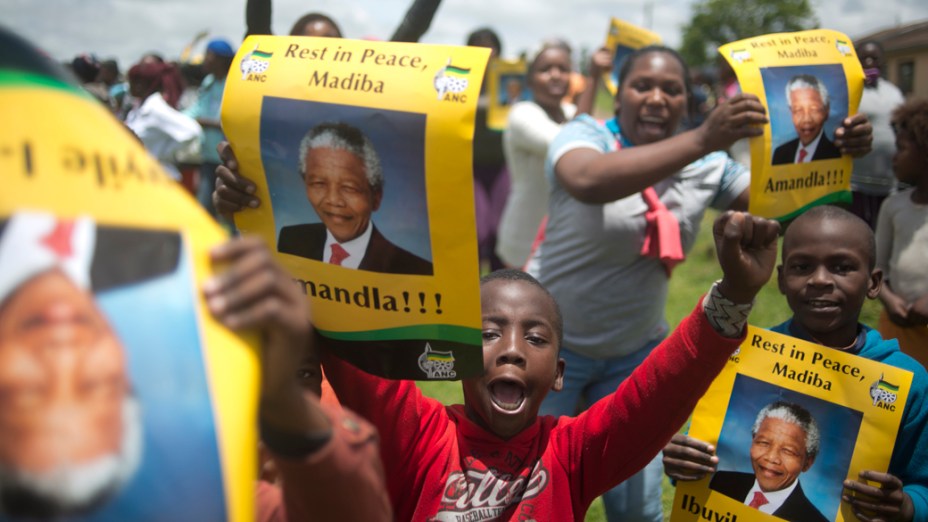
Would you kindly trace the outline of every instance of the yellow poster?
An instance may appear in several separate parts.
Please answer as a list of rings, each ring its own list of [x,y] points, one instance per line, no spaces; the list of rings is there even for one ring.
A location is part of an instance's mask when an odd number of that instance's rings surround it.
[[[746,339],[695,408],[689,435],[716,445],[719,460],[717,473],[697,482],[678,482],[672,510],[673,521],[716,520],[730,522],[753,520],[856,520],[847,504],[840,501],[845,478],[856,480],[860,471],[867,469],[882,471],[887,470],[912,380],[912,372],[766,330],[749,326]],[[762,501],[776,502],[776,516],[765,514],[750,506],[754,498],[750,493],[755,479],[770,497]],[[779,434],[791,435],[791,441]]]
[[[487,126],[492,129],[501,131],[505,129],[507,123],[509,108],[517,102],[531,100],[532,95],[527,82],[527,63],[523,57],[517,60],[491,59],[488,68],[488,89],[489,103],[487,117]]]
[[[841,33],[829,30],[813,30],[794,33],[771,34],[727,44],[718,49],[734,69],[743,92],[755,94],[768,109],[769,124],[764,126],[764,134],[751,140],[751,164],[750,211],[755,214],[779,220],[790,220],[811,206],[841,201],[849,202],[852,158],[842,155],[834,144],[835,132],[845,118],[857,113],[863,86],[863,72],[850,39]]]
[[[662,41],[659,35],[648,30],[615,18],[611,18],[604,46],[612,52],[613,58],[612,70],[598,79],[594,100],[593,116],[597,118],[606,119],[614,116],[614,99],[618,88],[620,71],[627,58],[636,50],[649,45],[659,45]]]
[[[253,520],[257,436],[255,428],[258,370],[256,349],[217,323],[206,308],[200,285],[212,274],[208,251],[226,240],[224,233],[108,110],[81,89],[69,84],[35,50],[16,48],[17,68],[0,63],[0,98],[5,124],[0,132],[0,163],[5,187],[0,192],[0,413],[0,467],[3,471],[0,520],[173,520]]]
[[[605,83],[612,97],[616,94],[619,82],[619,74],[626,59],[636,50],[649,45],[658,45],[662,41],[659,35],[653,32],[613,17],[608,30],[605,47],[613,53],[613,65],[611,73],[604,77]]]
[[[310,300],[313,323],[338,354],[371,373],[403,379],[458,379],[482,373],[478,271],[472,173],[472,140],[476,107],[489,49],[319,38],[258,36],[248,38],[239,49],[226,84],[222,112],[223,128],[239,160],[241,174],[255,182],[262,206],[236,214],[238,229],[264,237]]]

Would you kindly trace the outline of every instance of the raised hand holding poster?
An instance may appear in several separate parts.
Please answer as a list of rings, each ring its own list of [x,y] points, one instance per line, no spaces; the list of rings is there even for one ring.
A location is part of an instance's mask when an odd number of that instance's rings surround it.
[[[844,478],[857,479],[861,470],[887,470],[912,382],[912,372],[770,331],[749,326],[745,343],[737,350],[695,408],[688,435],[717,446],[718,472],[695,482],[678,482],[671,515],[674,521],[711,520],[725,521],[782,519],[789,521],[856,520],[849,506],[841,501]],[[755,480],[763,496],[753,495]],[[775,458],[766,453],[776,450]]]
[[[310,300],[313,323],[337,353],[367,371],[394,378],[429,379],[459,379],[482,372],[478,271],[473,192],[471,143],[477,102],[489,49],[318,38],[257,36],[246,39],[232,65],[223,100],[222,126],[235,152],[242,175],[256,183],[260,207],[236,214],[236,225],[242,230],[263,236]]]
[[[0,46],[9,51],[0,62],[0,97],[6,124],[0,132],[0,161],[5,187],[0,193],[0,520],[162,520],[167,521],[252,520],[256,455],[257,355],[253,347],[217,323],[206,309],[200,286],[212,273],[208,250],[225,240],[225,234],[104,106],[63,78],[54,65],[23,41],[0,29]]]
[[[487,126],[492,129],[502,131],[506,127],[509,109],[513,105],[521,101],[527,101],[533,98],[527,82],[527,64],[524,58],[515,60],[491,59],[488,68],[488,90],[489,102],[487,116]]]
[[[614,115],[614,100],[619,84],[619,76],[622,66],[627,58],[636,50],[649,45],[658,45],[662,41],[659,35],[648,30],[616,18],[611,18],[604,45],[612,54],[612,69],[600,78],[595,80],[597,84],[594,100],[593,112],[595,117],[607,119]]]
[[[769,124],[764,126],[764,134],[751,140],[751,168],[750,209],[752,213],[779,220],[790,220],[814,205],[850,200],[850,181],[852,158],[842,155],[834,143],[835,132],[845,118],[857,112],[863,87],[863,72],[850,39],[842,33],[829,30],[815,30],[793,33],[770,34],[726,44],[718,50],[731,65],[737,75],[743,92],[755,94],[768,109]]]

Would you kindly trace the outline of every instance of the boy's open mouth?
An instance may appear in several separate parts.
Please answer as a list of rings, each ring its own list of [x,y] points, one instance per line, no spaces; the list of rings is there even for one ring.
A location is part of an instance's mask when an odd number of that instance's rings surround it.
[[[812,310],[816,311],[827,312],[836,311],[839,307],[838,303],[834,301],[830,300],[814,299],[807,300],[807,304]]]
[[[516,382],[507,380],[497,380],[489,385],[490,397],[493,403],[503,411],[512,412],[519,410],[523,403],[525,398],[524,387],[520,384]]]

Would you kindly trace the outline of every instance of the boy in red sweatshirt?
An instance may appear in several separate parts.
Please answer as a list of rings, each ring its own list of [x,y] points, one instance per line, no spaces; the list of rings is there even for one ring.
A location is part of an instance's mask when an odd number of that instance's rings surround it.
[[[482,280],[481,295],[485,376],[462,381],[465,405],[446,406],[423,396],[412,381],[392,381],[371,376],[326,353],[323,360],[325,371],[342,404],[370,420],[382,435],[381,454],[396,520],[439,521],[530,520],[582,520],[592,500],[643,467],[670,439],[744,337],[744,327],[753,298],[769,277],[775,263],[778,223],[739,213],[726,213],[715,223],[714,234],[724,275],[703,301],[616,391],[575,418],[538,417],[538,408],[548,391],[561,388],[564,363],[558,356],[562,332],[561,317],[556,302],[538,282],[526,274],[511,269],[493,273]]]

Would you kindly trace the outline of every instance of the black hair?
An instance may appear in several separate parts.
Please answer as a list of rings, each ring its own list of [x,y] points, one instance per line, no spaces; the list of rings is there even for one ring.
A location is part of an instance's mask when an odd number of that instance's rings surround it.
[[[858,42],[854,49],[856,50],[862,49],[865,46],[870,45],[875,46],[879,51],[881,55],[885,55],[885,51],[883,45],[879,41],[875,40],[864,40],[866,41]]]
[[[317,22],[323,22],[332,26],[338,34],[338,37],[342,37],[342,33],[337,23],[330,17],[322,13],[312,12],[304,15],[297,20],[292,27],[289,34],[292,36],[302,36],[306,25]]]
[[[923,98],[919,99],[911,99],[900,105],[892,112],[892,123],[894,131],[898,133],[903,133],[913,140],[920,154],[923,158],[928,157],[928,99]]]
[[[481,40],[485,39],[490,41],[500,56],[502,53],[502,46],[500,38],[494,30],[488,27],[482,27],[475,30],[469,34],[466,41],[466,45],[470,46],[474,46]]]
[[[874,233],[868,224],[861,218],[847,210],[833,205],[820,205],[807,210],[791,222],[784,233],[784,240],[781,247],[781,256],[785,259],[787,242],[785,240],[786,234],[791,227],[797,222],[809,219],[827,220],[831,219],[848,222],[859,228],[864,237],[866,244],[866,253],[869,258],[868,267],[872,271],[876,264],[876,246]]]
[[[569,44],[564,40],[557,38],[551,38],[543,41],[539,50],[534,55],[528,65],[527,72],[528,77],[530,78],[534,70],[536,64],[541,55],[548,50],[553,49],[557,49],[565,51],[570,57],[572,54],[572,50]]]
[[[141,61],[147,58],[149,58],[159,63],[166,63],[163,57],[158,53],[153,51],[143,55]]]
[[[621,92],[624,81],[638,60],[648,54],[655,53],[660,53],[672,56],[681,66],[687,101],[687,116],[692,115],[695,111],[695,106],[692,83],[689,68],[682,56],[675,49],[660,45],[649,45],[636,50],[626,58],[619,72],[618,79],[619,85],[616,96]]]
[[[117,61],[114,59],[108,59],[100,62],[100,68],[112,72],[117,76],[121,73]]]
[[[71,63],[71,68],[74,73],[82,83],[89,83],[95,81],[100,69],[99,63],[93,55],[82,54],[75,57]]]
[[[558,351],[563,343],[563,318],[557,301],[551,293],[535,278],[526,272],[516,269],[507,268],[494,271],[482,277],[480,281],[481,287],[493,281],[503,281],[524,282],[532,285],[538,288],[551,300],[555,311],[554,326],[558,341]]]

